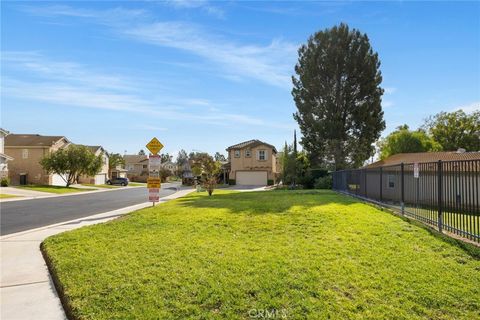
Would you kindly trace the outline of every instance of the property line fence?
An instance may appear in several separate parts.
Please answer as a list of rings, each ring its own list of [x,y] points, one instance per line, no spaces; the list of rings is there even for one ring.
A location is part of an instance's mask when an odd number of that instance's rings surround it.
[[[466,160],[464,161],[444,161],[421,163],[404,163],[397,165],[379,167],[337,171],[333,173],[333,189],[342,192],[361,198],[374,201],[392,208],[407,216],[411,217],[435,228],[441,232],[446,231],[476,242],[480,243],[480,160]]]

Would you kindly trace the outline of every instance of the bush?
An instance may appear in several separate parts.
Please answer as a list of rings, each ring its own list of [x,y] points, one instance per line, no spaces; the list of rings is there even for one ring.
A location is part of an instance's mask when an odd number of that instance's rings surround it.
[[[234,179],[229,179],[228,184],[231,185],[235,185],[236,184],[236,180]]]
[[[270,185],[274,185],[274,180],[270,179],[267,180],[267,185],[272,186]]]
[[[328,176],[321,177],[316,179],[314,185],[315,189],[332,189],[332,179],[331,175],[326,175]]]
[[[1,187],[8,187],[8,186],[10,183],[9,178],[5,177],[3,177],[2,179],[1,177],[0,183]]]
[[[308,169],[303,176],[299,176],[297,179],[296,183],[302,185],[304,189],[310,189],[314,188],[315,180],[310,171]]]

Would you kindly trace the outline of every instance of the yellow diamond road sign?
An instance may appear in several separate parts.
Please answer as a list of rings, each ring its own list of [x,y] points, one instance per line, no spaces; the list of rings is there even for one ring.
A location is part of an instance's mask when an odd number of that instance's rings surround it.
[[[146,145],[146,146],[151,153],[155,155],[158,154],[158,153],[163,147],[162,143],[155,137]]]

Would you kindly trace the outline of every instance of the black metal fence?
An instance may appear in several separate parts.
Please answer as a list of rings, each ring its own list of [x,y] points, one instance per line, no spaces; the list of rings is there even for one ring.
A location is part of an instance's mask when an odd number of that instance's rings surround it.
[[[443,161],[424,163],[410,163],[372,168],[337,171],[333,173],[333,189],[338,191],[384,204],[406,215],[436,228],[441,232],[446,231],[480,243],[480,160],[467,160],[463,161]]]

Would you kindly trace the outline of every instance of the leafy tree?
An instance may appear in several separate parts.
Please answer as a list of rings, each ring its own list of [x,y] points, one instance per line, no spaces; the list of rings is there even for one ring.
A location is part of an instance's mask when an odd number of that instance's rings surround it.
[[[298,109],[293,118],[298,122],[303,136],[300,142],[315,165],[333,164],[336,169],[359,166],[374,153],[373,143],[380,137],[380,133],[385,127],[381,105],[383,90],[380,86],[382,79],[378,54],[374,53],[366,35],[355,29],[350,30],[346,24],[341,24],[330,29],[318,32],[309,38],[308,43],[299,48],[299,60],[295,67],[297,77],[292,77],[293,85],[292,94]]]
[[[284,185],[294,185],[294,187],[296,183],[304,184],[308,179],[310,163],[306,152],[302,151],[295,151],[294,145],[287,146],[286,142],[281,155],[282,167],[282,179]]]
[[[125,161],[123,157],[123,156],[118,153],[114,153],[109,155],[109,177],[111,177],[111,171],[119,166],[123,167],[125,165]]]
[[[214,156],[215,161],[226,161],[226,157],[222,154],[220,152],[216,152]]]
[[[138,152],[138,155],[146,155],[145,151],[142,149]]]
[[[103,153],[97,156],[86,147],[79,145],[71,145],[66,148],[60,149],[44,157],[40,162],[44,170],[50,173],[54,173],[59,174],[66,183],[67,187],[79,180],[80,176],[85,175],[92,176],[100,172],[103,162]]]
[[[187,164],[189,159],[187,154],[185,150],[181,149],[178,153],[176,161],[177,169],[177,175],[181,177],[183,177],[184,168],[186,164]]]
[[[210,197],[211,196],[218,182],[218,175],[221,171],[221,165],[219,161],[215,161],[214,158],[206,153],[196,153],[192,160],[192,170],[196,176],[202,176],[202,184],[207,191]]]
[[[166,154],[160,154],[160,157],[161,163],[166,163],[171,161],[173,157],[174,156],[170,156],[167,152]]]
[[[478,110],[468,114],[461,110],[448,113],[446,112],[441,112],[428,118],[423,127],[431,136],[434,140],[440,144],[445,151],[454,151],[463,148],[469,151],[480,151],[480,104]]]
[[[408,125],[398,126],[397,130],[389,134],[385,139],[381,140],[379,144],[380,150],[380,158],[384,159],[395,154],[402,153],[411,153],[420,152],[437,151],[441,150],[441,146],[430,137],[422,130],[410,131]]]
[[[170,170],[167,169],[162,167],[163,168],[160,168],[159,174],[162,182],[165,182],[170,175],[171,177],[171,173]]]

